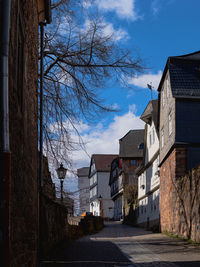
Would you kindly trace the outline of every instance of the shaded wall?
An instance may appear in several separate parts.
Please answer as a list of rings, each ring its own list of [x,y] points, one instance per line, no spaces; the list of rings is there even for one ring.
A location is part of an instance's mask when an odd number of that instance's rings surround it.
[[[11,0],[11,7],[10,43],[9,60],[9,101],[11,162],[11,186],[10,215],[11,216],[10,227],[11,261],[11,266],[36,266],[38,243],[38,158],[37,150],[38,142],[37,114],[38,116],[37,103],[38,63],[38,18],[37,1],[23,0]]]
[[[190,238],[199,242],[200,242],[200,166],[192,170],[186,174],[186,159],[187,153],[185,148],[175,148],[169,156],[162,165],[160,169],[160,208],[161,226],[161,230],[171,232],[178,235],[186,238]]]
[[[41,256],[45,256],[46,255],[68,236],[68,227],[69,229],[68,222],[67,209],[65,206],[55,202],[44,195],[42,195],[41,198],[41,227],[40,238],[41,251],[40,249]]]

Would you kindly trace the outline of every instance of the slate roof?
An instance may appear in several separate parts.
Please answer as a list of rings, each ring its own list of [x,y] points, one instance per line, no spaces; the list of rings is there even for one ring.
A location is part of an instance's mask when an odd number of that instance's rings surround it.
[[[159,91],[161,90],[162,86],[167,70],[169,70],[170,80],[171,85],[172,93],[175,98],[200,98],[200,51],[198,51],[194,53],[181,56],[171,57],[168,58],[167,62],[158,90]]]
[[[140,144],[144,143],[144,129],[141,129],[137,130],[131,130],[123,137],[119,140],[120,144],[120,148],[119,157],[125,158],[126,157],[131,158],[135,157],[135,158],[144,156],[143,155],[143,149],[139,149]]]
[[[84,177],[88,177],[89,173],[89,167],[84,167],[77,169],[77,175],[79,178]]]
[[[148,104],[140,118],[142,120],[147,123],[150,123],[152,118],[157,129],[158,127],[158,99],[154,99],[156,100],[151,100]]]
[[[111,166],[112,161],[117,157],[119,156],[116,154],[93,154],[92,157],[93,161],[94,160],[97,173],[98,172],[110,172]]]

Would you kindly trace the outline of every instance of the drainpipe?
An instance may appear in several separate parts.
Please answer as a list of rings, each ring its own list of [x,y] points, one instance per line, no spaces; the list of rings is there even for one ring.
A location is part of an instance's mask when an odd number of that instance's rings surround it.
[[[10,259],[10,165],[10,155],[9,132],[9,105],[8,82],[8,68],[9,46],[10,22],[10,18],[11,0],[1,0],[1,29],[0,36],[1,34],[0,59],[0,99],[1,103],[0,122],[1,135],[0,144],[0,188],[1,188],[0,195],[0,208],[0,224],[0,240],[3,244],[3,258],[4,266],[10,266],[9,257]]]

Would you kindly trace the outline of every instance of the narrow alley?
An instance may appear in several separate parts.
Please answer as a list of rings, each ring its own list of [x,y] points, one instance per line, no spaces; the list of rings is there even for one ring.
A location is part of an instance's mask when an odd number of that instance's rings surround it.
[[[144,267],[153,266],[183,266],[187,267],[194,266],[200,266],[200,247],[192,245],[185,241],[169,237],[162,234],[153,233],[140,228],[136,228],[121,224],[120,222],[106,222],[103,230],[96,234],[80,238],[79,240],[66,243],[59,247],[55,253],[50,256],[48,260],[43,260],[41,267],[77,266],[95,266],[99,267],[110,266],[116,267],[121,266],[140,266],[146,266]]]

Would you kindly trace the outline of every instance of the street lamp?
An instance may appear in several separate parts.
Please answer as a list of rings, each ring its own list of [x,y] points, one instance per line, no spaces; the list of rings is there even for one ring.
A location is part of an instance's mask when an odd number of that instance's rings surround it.
[[[63,202],[63,182],[65,178],[67,170],[68,169],[64,168],[62,163],[61,163],[59,168],[57,169],[56,170],[59,180],[60,178],[61,188],[61,202]]]

